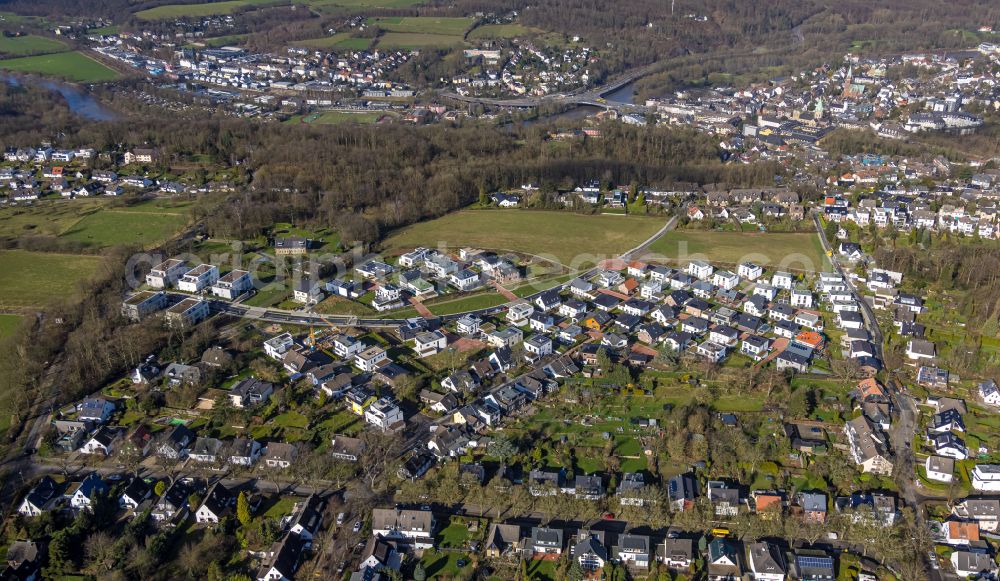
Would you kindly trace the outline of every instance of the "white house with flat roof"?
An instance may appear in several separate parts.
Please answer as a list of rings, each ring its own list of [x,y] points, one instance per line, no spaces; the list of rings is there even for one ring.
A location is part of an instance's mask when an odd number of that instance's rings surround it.
[[[219,278],[219,272],[218,267],[208,264],[202,264],[187,272],[178,280],[177,285],[178,289],[185,292],[198,293],[214,284]]]

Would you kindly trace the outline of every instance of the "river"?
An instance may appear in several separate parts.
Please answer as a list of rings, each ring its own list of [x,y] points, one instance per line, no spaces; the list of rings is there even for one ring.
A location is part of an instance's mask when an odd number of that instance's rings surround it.
[[[6,72],[0,72],[0,80],[12,86],[19,86],[23,84],[28,84],[40,87],[61,94],[71,112],[91,121],[112,121],[120,118],[119,114],[103,105],[87,91],[72,85],[57,81],[29,76],[14,75]]]

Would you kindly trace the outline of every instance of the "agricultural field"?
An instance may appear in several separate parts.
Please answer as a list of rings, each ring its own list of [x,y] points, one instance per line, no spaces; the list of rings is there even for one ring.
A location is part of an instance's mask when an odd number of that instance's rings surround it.
[[[150,21],[189,17],[194,18],[230,14],[248,7],[277,3],[273,0],[225,0],[227,1],[192,4],[176,4],[159,6],[149,9],[136,12],[135,16],[140,19]]]
[[[87,279],[94,274],[101,261],[101,257],[11,250],[0,252],[0,269],[6,276],[0,277],[0,306],[7,308],[22,308],[43,306],[53,300],[75,296],[78,291],[77,283]]]
[[[601,259],[615,257],[641,243],[664,226],[665,219],[654,217],[581,215],[563,212],[515,210],[468,210],[453,213],[438,219],[417,224],[399,231],[386,240],[385,248],[389,253],[400,252],[419,246],[437,247],[439,243],[452,248],[468,246],[503,252],[552,255],[564,265],[571,265],[576,257],[581,257],[576,266],[590,265]]]
[[[58,236],[69,228],[87,214],[97,211],[103,206],[103,200],[95,199],[82,199],[71,203],[57,203],[27,207],[11,207],[0,209],[0,239],[34,235],[51,236]]]
[[[484,39],[513,38],[519,38],[537,35],[544,32],[542,30],[515,23],[509,24],[493,24],[480,26],[472,30],[467,37],[471,40]]]
[[[14,335],[23,320],[22,316],[13,314],[0,314],[0,340],[6,339]]]
[[[822,249],[818,236],[814,233],[760,233],[689,230],[675,230],[668,233],[651,245],[650,252],[674,260],[685,262],[697,258],[728,265],[734,265],[745,260],[768,266],[779,266],[802,270],[819,271],[829,269],[829,262]]]
[[[25,57],[4,60],[0,60],[0,69],[26,73],[34,73],[61,78],[71,81],[89,83],[109,81],[119,78],[119,73],[78,51],[45,55]]]
[[[462,36],[474,23],[474,18],[458,17],[373,17],[368,19],[368,24],[377,26],[387,31],[396,32],[441,35]]]
[[[452,48],[463,44],[463,38],[458,35],[448,35],[424,33],[388,32],[378,38],[378,46],[383,48],[411,50],[418,49],[439,49]]]
[[[42,54],[59,52],[67,50],[67,45],[57,40],[35,35],[28,35],[17,37],[8,37],[0,35],[0,54],[11,56],[21,56]]]

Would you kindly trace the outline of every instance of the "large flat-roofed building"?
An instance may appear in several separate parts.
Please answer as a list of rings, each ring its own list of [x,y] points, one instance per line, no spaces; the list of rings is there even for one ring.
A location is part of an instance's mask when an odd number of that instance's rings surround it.
[[[169,308],[166,313],[166,319],[169,326],[174,327],[185,327],[194,325],[208,317],[209,313],[208,303],[196,298],[187,298]]]
[[[235,299],[252,288],[252,280],[249,272],[244,270],[233,270],[219,278],[211,288],[212,294],[221,298],[231,300]]]
[[[155,292],[147,291],[143,291],[134,295],[123,301],[122,310],[122,315],[134,321],[138,321],[144,318],[150,314],[166,307],[168,300],[166,294],[162,291]]]
[[[146,276],[146,284],[154,288],[167,288],[172,286],[189,270],[186,261],[178,259],[168,259],[153,267]]]

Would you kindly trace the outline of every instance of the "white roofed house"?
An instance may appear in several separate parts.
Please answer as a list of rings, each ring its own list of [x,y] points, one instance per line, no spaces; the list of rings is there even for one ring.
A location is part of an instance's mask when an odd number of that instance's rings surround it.
[[[404,416],[402,411],[396,402],[390,398],[383,397],[371,404],[365,411],[364,415],[366,422],[384,431],[393,431],[401,428],[404,424]]]
[[[763,269],[761,266],[748,262],[744,262],[739,265],[737,274],[742,278],[753,281],[763,275]]]
[[[153,267],[146,276],[146,284],[151,287],[156,288],[167,288],[175,285],[178,281],[189,269],[186,261],[178,259],[168,259]]]
[[[232,301],[252,288],[252,280],[249,272],[242,270],[232,270],[219,278],[213,285],[211,289],[212,295]]]
[[[790,301],[791,306],[798,308],[811,308],[813,305],[813,296],[812,292],[806,289],[797,288],[791,290]]]
[[[715,272],[712,278],[712,283],[717,286],[726,290],[730,290],[734,288],[739,284],[740,280],[739,276],[729,271],[720,270]]]
[[[373,346],[355,354],[354,358],[354,362],[357,367],[363,371],[371,373],[376,370],[382,362],[388,359],[386,351],[379,347]]]
[[[264,350],[266,354],[274,359],[281,360],[286,352],[295,345],[294,339],[291,334],[286,332],[271,338],[264,342]]]
[[[434,355],[444,350],[447,345],[447,339],[445,335],[439,331],[426,331],[417,334],[414,338],[414,350],[420,358],[424,358]]]
[[[694,260],[688,263],[686,270],[689,275],[699,279],[705,280],[711,277],[714,271],[714,267],[710,264],[704,261],[698,260]]]
[[[927,457],[924,466],[927,479],[935,481],[949,483],[953,481],[954,475],[954,459],[932,455]]]
[[[462,269],[452,273],[448,277],[449,284],[462,291],[466,291],[471,290],[479,286],[480,282],[479,274],[469,269]]]
[[[219,278],[219,272],[218,267],[208,264],[201,264],[196,267],[186,272],[177,282],[178,289],[185,292],[198,293],[214,284]]]

